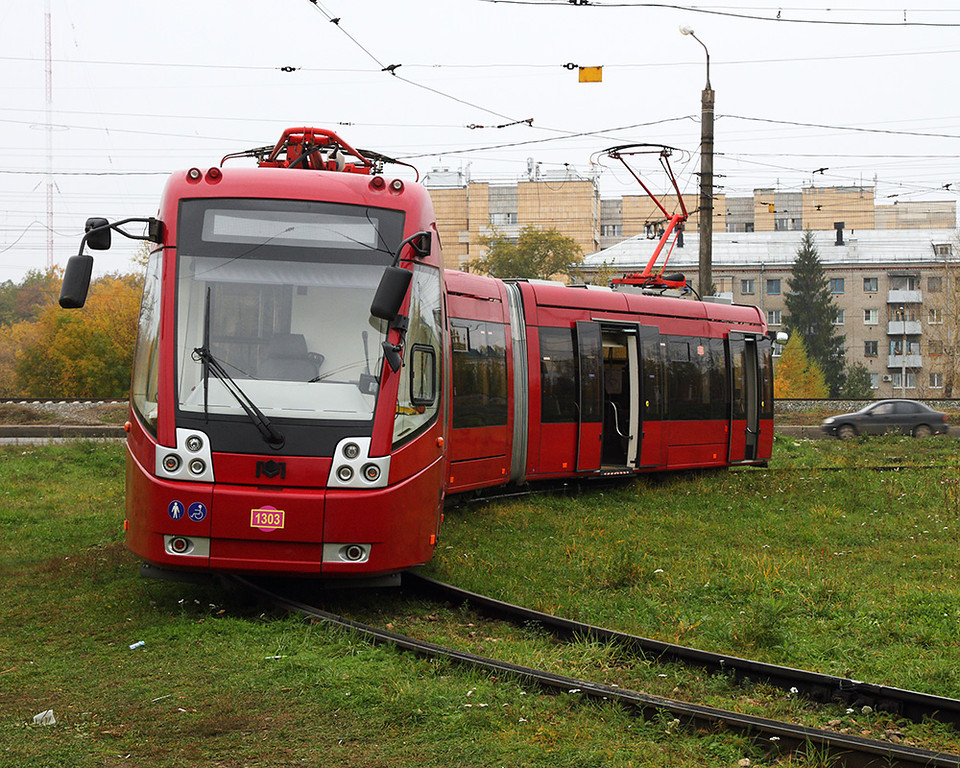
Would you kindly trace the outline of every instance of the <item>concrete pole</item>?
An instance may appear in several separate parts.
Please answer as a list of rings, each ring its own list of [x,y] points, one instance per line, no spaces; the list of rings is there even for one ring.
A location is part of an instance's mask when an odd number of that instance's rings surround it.
[[[700,202],[699,207],[699,288],[701,296],[712,295],[712,262],[713,206],[713,157],[714,135],[714,91],[710,88],[709,77],[709,54],[708,56],[707,84],[702,93]]]

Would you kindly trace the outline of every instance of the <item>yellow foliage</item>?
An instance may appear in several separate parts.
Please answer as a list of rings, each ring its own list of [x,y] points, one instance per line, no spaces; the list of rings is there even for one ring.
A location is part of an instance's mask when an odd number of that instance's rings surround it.
[[[822,371],[817,363],[809,359],[804,343],[800,335],[795,333],[790,338],[780,358],[776,361],[774,371],[774,397],[779,398],[828,398],[829,391]]]
[[[25,321],[6,327],[0,337],[0,392],[5,396],[58,397],[125,397],[128,391],[142,282],[137,276],[105,276],[93,283],[85,307],[79,310],[65,310],[51,302],[39,312],[35,321]]]

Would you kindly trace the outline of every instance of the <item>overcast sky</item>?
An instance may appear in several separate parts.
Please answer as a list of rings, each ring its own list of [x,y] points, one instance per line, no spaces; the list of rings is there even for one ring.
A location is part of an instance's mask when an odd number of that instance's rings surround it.
[[[710,50],[710,81],[716,93],[715,169],[719,193],[748,196],[758,186],[794,191],[810,185],[877,184],[879,202],[955,199],[960,187],[960,110],[956,96],[960,57],[960,6],[939,0],[925,0],[920,9],[906,11],[887,0],[844,0],[839,11],[822,2],[673,5],[608,1],[582,6],[559,0],[519,2],[479,0],[201,0],[148,3],[113,0],[4,0],[0,114],[0,280],[19,281],[27,270],[46,266],[47,135],[52,145],[55,262],[62,265],[75,253],[88,215],[116,218],[155,215],[166,173],[217,164],[226,153],[274,143],[286,126],[333,127],[350,144],[406,159],[424,174],[438,167],[468,171],[475,180],[515,181],[526,172],[529,157],[547,172],[570,166],[585,176],[597,172],[604,197],[641,192],[623,170],[596,162],[596,152],[626,142],[663,143],[682,150],[673,159],[683,191],[696,192],[698,183],[701,91],[705,81],[705,51],[695,40],[678,32],[686,24]],[[112,252],[97,254],[96,271],[129,270],[133,244],[118,243]],[[45,5],[49,7],[52,43],[51,132],[46,126]],[[604,67],[602,83],[582,83],[567,65]],[[642,167],[658,190],[663,182],[648,163]]]

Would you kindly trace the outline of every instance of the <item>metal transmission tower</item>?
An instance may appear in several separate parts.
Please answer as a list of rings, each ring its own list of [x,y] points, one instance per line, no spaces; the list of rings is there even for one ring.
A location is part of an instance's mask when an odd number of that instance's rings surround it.
[[[45,190],[46,196],[46,235],[47,239],[46,258],[46,266],[48,270],[53,268],[54,264],[53,191],[54,187],[53,177],[52,110],[52,30],[50,0],[45,0],[44,11],[45,39],[45,102],[46,168]]]

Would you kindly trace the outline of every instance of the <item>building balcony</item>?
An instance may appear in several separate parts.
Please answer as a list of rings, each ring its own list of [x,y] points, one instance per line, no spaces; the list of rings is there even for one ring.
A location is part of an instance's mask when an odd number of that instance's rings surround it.
[[[921,334],[922,330],[920,321],[905,321],[895,320],[889,322],[887,332],[888,336],[916,336]]]
[[[909,354],[907,355],[888,355],[887,369],[900,370],[904,368],[911,369],[918,369],[923,367],[922,354]]]
[[[911,304],[918,304],[922,303],[922,290],[888,290],[887,304],[902,304],[906,305]]]

